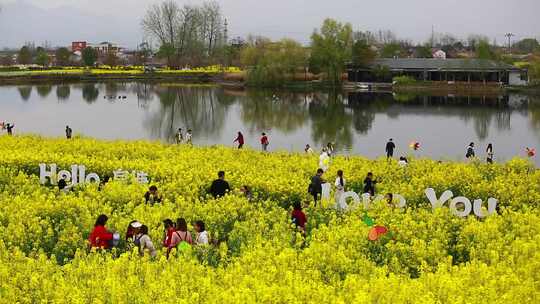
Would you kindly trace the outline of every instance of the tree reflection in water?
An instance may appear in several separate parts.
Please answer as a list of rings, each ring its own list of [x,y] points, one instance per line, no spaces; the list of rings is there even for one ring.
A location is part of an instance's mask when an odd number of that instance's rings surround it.
[[[95,84],[91,83],[86,83],[82,85],[82,98],[89,104],[90,104],[94,103],[97,99],[99,95],[99,91]]]
[[[40,97],[45,98],[50,94],[52,90],[52,86],[50,85],[40,85],[35,88],[37,88],[37,92]]]
[[[20,86],[16,88],[18,89],[18,90],[22,100],[24,101],[28,101],[31,95],[32,90],[32,86]]]
[[[219,94],[222,94],[222,90],[215,87],[199,87],[191,86],[187,87],[167,86],[154,87],[160,102],[158,110],[150,114],[145,124],[150,130],[152,137],[160,137],[172,142],[177,129],[181,128],[185,131],[192,128],[197,136],[208,138],[219,138],[224,128],[226,115],[230,105],[227,99],[219,98]]]
[[[57,86],[56,87],[56,94],[58,101],[66,101],[68,100],[70,96],[71,88],[69,85],[59,85]]]

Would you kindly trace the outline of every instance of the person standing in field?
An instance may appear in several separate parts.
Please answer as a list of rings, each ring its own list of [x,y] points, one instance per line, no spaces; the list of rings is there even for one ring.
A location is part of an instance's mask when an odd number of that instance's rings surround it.
[[[492,143],[489,143],[486,149],[487,156],[486,160],[488,164],[492,164],[493,162],[494,153],[493,151],[493,147]]]
[[[308,188],[308,192],[313,196],[314,200],[314,205],[316,206],[319,199],[322,194],[322,184],[326,182],[323,180],[322,176],[324,173],[323,169],[319,168],[317,171],[316,175],[314,175],[311,179],[311,181]]]
[[[155,257],[157,253],[153,243],[151,239],[148,234],[148,228],[145,224],[140,227],[140,231],[137,237],[139,245],[139,252],[140,256],[144,256],[145,251],[148,250],[151,257]]]
[[[199,220],[195,222],[194,228],[196,232],[196,237],[195,244],[198,245],[208,245],[209,243],[209,236],[207,230],[206,232],[205,224],[203,221]]]
[[[329,142],[326,147],[327,153],[330,158],[334,153],[334,149],[335,150],[334,146],[332,142]]]
[[[65,131],[66,137],[67,139],[71,139],[72,137],[72,129],[68,126],[67,125]]]
[[[219,171],[218,174],[218,179],[214,180],[211,185],[210,190],[211,195],[215,198],[222,197],[230,191],[230,187],[228,182],[226,181],[225,180],[225,172],[223,171]]]
[[[108,220],[108,216],[101,214],[97,219],[95,223],[94,227],[89,236],[89,242],[91,248],[95,248],[108,249],[112,247],[110,243],[113,239],[113,233],[107,230],[105,226]]]
[[[374,197],[375,195],[375,184],[379,182],[373,179],[373,173],[371,172],[369,172],[366,177],[364,181],[364,187],[363,192],[365,193],[369,193],[371,197]]]
[[[191,145],[192,145],[192,131],[193,130],[189,129],[188,130],[186,133],[185,140],[186,144]]]
[[[343,172],[342,170],[338,170],[337,172],[337,176],[335,182],[336,191],[335,192],[335,199],[337,204],[339,205],[341,197],[344,193],[345,192],[345,188],[346,182],[343,176]]]
[[[267,134],[263,132],[260,140],[262,148],[262,151],[266,152],[269,144],[269,140]]]
[[[11,123],[7,123],[5,127],[7,130],[7,134],[9,135],[13,135],[13,129],[15,126],[15,125]]]
[[[176,142],[177,144],[181,144],[183,142],[184,138],[182,131],[182,128],[179,128],[175,136]]]
[[[305,148],[304,150],[307,155],[311,155],[315,152],[314,151],[309,144],[306,144]]]
[[[238,149],[242,149],[242,148],[244,144],[244,138],[243,134],[239,131],[236,138],[233,142],[233,143],[237,142],[238,144]]]
[[[472,141],[467,148],[466,154],[466,158],[469,159],[471,159],[475,157],[474,143]]]
[[[392,138],[390,138],[386,145],[385,152],[386,150],[387,159],[392,158],[394,153],[395,145]]]
[[[174,247],[178,247],[182,248],[183,247],[187,247],[193,244],[192,234],[187,230],[187,221],[183,218],[178,218],[176,224],[176,230],[173,234],[171,243],[168,248],[167,253],[167,258]],[[186,244],[180,244],[184,242]]]
[[[330,162],[330,157],[326,147],[324,148],[323,148],[322,152],[319,158],[319,168],[320,168],[325,172],[328,170]]]
[[[303,235],[305,235],[305,226],[307,222],[307,218],[305,214],[302,210],[302,207],[300,202],[295,202],[293,206],[293,210],[291,214],[291,218],[292,222],[298,230],[300,230]]]
[[[171,219],[167,219],[163,221],[164,225],[164,231],[163,246],[167,248],[169,247],[172,241],[172,237],[174,232],[175,232],[175,227],[173,222]]]

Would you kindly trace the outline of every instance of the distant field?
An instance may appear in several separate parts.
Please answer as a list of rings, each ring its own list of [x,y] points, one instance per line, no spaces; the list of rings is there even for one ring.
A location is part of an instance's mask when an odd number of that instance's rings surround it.
[[[0,77],[22,77],[26,76],[55,75],[103,75],[120,74],[129,75],[144,74],[145,72],[143,67],[124,68],[123,67],[101,68],[93,68],[89,69],[76,67],[71,67],[67,68],[60,68],[37,70],[30,70],[10,71],[0,72]],[[197,68],[176,70],[168,69],[159,69],[151,73],[164,74],[177,74],[181,75],[190,74],[208,74],[231,73],[240,72],[241,70],[235,67],[208,66],[210,67],[201,67]]]

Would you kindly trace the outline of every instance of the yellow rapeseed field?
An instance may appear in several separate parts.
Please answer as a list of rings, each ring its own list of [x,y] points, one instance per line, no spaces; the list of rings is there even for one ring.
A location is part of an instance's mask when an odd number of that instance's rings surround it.
[[[290,214],[292,201],[308,201],[307,184],[317,168],[318,157],[283,152],[269,153],[220,147],[194,147],[145,141],[111,142],[83,138],[53,139],[34,136],[0,136],[0,303],[521,303],[540,303],[540,174],[527,160],[515,159],[506,164],[442,163],[426,159],[414,160],[405,169],[385,159],[371,160],[360,157],[335,157],[325,177],[333,182],[337,169],[343,169],[350,189],[360,191],[365,174],[370,171],[381,181],[377,186],[377,193],[398,192],[408,199],[404,210],[391,208],[382,203],[372,205],[370,209],[343,213],[332,208],[332,202],[305,209],[308,219],[306,240],[291,227]],[[146,205],[143,196],[148,186],[132,180],[80,185],[67,194],[39,182],[39,163],[56,163],[61,170],[76,164],[85,165],[87,173],[95,171],[104,181],[116,169],[144,171],[165,196],[162,204]],[[106,252],[88,252],[86,240],[97,216],[102,213],[109,215],[108,228],[124,233],[129,221],[136,219],[147,225],[159,251],[156,259],[119,248]],[[197,247],[190,251],[174,253],[168,260],[161,245],[164,218],[184,217],[189,223],[202,219],[217,245]],[[474,217],[458,218],[446,207],[433,210],[423,192],[431,186],[439,193],[447,189],[471,199],[494,197],[499,200],[497,214],[481,219]],[[216,201],[207,195],[207,189],[219,170],[224,170],[234,192]],[[362,221],[365,211],[378,224],[388,228],[392,236],[372,242],[368,240],[369,227]],[[246,184],[253,188],[254,200],[248,201],[237,189]]]

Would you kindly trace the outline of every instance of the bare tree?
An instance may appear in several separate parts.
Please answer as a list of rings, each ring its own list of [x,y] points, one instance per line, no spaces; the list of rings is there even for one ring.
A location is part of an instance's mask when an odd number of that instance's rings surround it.
[[[195,64],[201,63],[205,59],[212,59],[215,55],[218,48],[224,45],[223,40],[225,28],[224,23],[224,18],[221,13],[221,9],[218,3],[214,1],[204,2],[200,5],[185,5],[181,7],[177,6],[172,0],[166,0],[165,2],[152,6],[148,11],[141,23],[143,30],[149,35],[157,40],[162,47],[166,45],[166,51],[168,58],[172,54],[175,58],[177,63],[182,64],[190,63]]]
[[[141,23],[143,30],[149,35],[157,38],[160,44],[165,44],[176,45],[177,32],[180,14],[180,10],[176,3],[171,0],[166,1],[152,6],[147,12]]]

